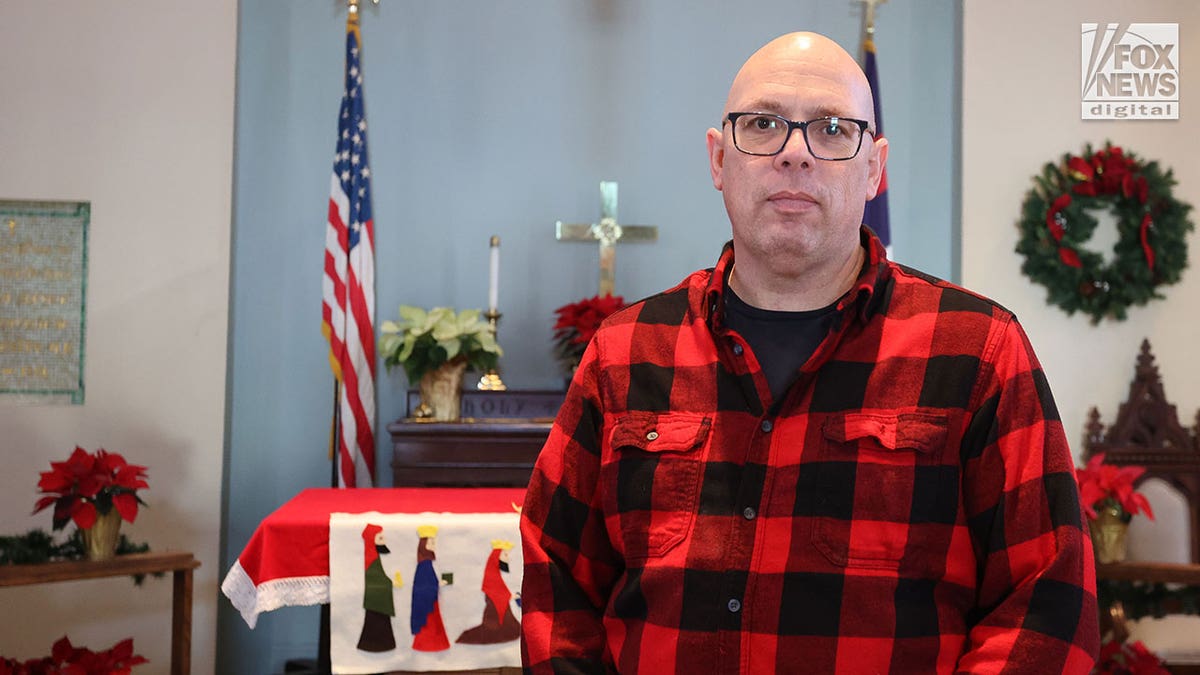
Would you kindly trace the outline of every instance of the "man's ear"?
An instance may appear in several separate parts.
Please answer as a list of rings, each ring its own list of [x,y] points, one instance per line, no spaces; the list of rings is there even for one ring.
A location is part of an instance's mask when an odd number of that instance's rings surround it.
[[[719,192],[723,187],[723,182],[722,175],[724,155],[723,132],[714,128],[709,128],[706,134],[706,143],[710,161],[710,170],[714,186]]]
[[[868,158],[868,189],[866,199],[870,200],[877,196],[888,154],[888,140],[883,137],[873,140]]]

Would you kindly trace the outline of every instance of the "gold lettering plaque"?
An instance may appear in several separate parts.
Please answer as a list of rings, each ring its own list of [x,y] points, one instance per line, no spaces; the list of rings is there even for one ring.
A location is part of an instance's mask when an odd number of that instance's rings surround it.
[[[84,399],[85,294],[86,290],[87,234],[90,218],[90,202],[0,201],[0,307],[0,403],[59,403],[82,404]]]

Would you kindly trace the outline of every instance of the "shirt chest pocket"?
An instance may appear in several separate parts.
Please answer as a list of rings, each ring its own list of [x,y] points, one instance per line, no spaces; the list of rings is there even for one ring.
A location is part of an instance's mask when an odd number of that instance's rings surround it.
[[[814,508],[813,543],[831,563],[840,566],[897,569],[903,564],[911,574],[936,566],[949,543],[957,508],[957,466],[943,464],[948,433],[947,416],[936,413],[881,414],[851,413],[829,417],[824,424]]]
[[[621,417],[614,426],[610,439],[611,452],[605,454],[602,469],[604,507],[610,530],[628,560],[643,560],[664,555],[685,539],[695,520],[711,419],[703,414],[634,412]]]

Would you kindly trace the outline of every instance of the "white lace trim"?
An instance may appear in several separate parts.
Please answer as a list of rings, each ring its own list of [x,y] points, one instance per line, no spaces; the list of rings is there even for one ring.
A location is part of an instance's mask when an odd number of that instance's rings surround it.
[[[252,630],[256,625],[258,614],[285,606],[304,606],[329,603],[329,576],[291,577],[264,582],[256,586],[239,563],[235,562],[223,581],[221,589]]]

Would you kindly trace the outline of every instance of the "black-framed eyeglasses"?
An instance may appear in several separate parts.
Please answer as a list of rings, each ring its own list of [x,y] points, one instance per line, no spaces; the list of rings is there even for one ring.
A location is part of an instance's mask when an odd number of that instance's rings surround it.
[[[860,150],[864,132],[871,133],[865,120],[833,116],[822,117],[806,121],[793,121],[775,114],[752,112],[731,112],[725,118],[731,125],[735,148],[746,154],[760,156],[771,156],[779,154],[785,147],[793,130],[799,129],[812,156],[818,159],[833,161],[842,161],[854,158]]]

